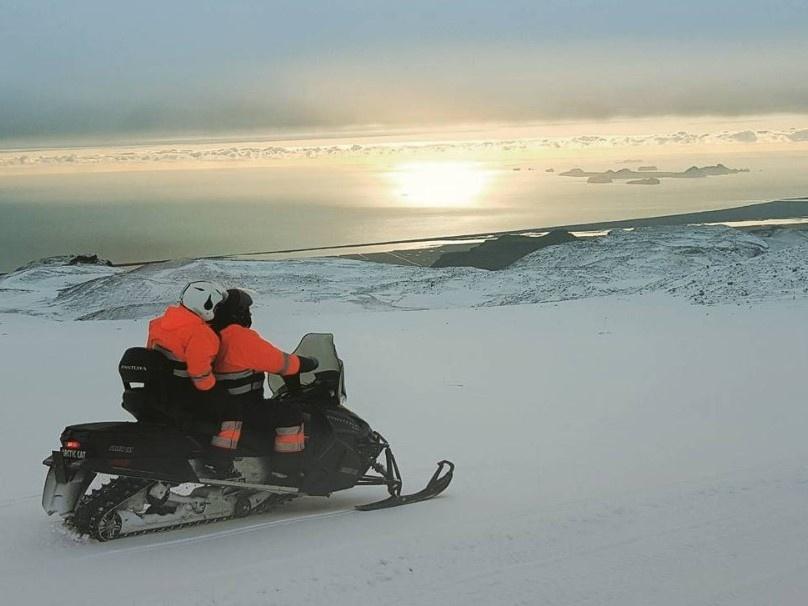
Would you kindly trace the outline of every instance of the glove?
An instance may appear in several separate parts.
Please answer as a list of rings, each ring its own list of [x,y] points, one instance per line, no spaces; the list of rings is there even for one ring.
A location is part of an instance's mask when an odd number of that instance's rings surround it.
[[[314,370],[319,367],[319,362],[316,357],[312,357],[298,356],[300,363],[300,367],[299,372],[310,372]]]
[[[319,364],[318,360],[313,357],[298,356],[300,363],[300,367],[298,373],[291,375],[282,375],[286,388],[289,393],[300,390],[301,386],[300,373],[305,372],[310,372],[317,368]]]
[[[293,375],[286,375],[282,376],[287,392],[289,393],[297,391],[301,388],[300,376],[298,373]]]

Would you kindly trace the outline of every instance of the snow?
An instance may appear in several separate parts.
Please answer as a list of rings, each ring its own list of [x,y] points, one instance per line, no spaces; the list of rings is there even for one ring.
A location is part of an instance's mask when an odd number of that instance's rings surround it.
[[[212,279],[249,288],[257,293],[258,305],[308,317],[328,312],[355,313],[370,311],[469,308],[547,302],[616,294],[667,292],[699,302],[711,303],[744,301],[748,297],[736,289],[727,292],[720,280],[726,276],[736,277],[750,288],[748,299],[773,300],[803,295],[805,272],[801,259],[808,259],[808,239],[796,230],[775,230],[766,238],[724,226],[696,226],[692,227],[660,227],[613,231],[605,237],[583,239],[569,244],[541,249],[502,271],[494,272],[472,268],[427,268],[387,265],[337,258],[270,261],[200,260],[175,261],[128,269],[99,266],[64,267],[49,265],[31,265],[0,278],[0,312],[18,312],[58,319],[138,319],[153,316],[177,299],[178,285],[194,279]],[[782,270],[792,262],[797,271],[786,283],[782,282]]]
[[[313,604],[409,604],[802,605],[808,592],[808,517],[808,447],[803,372],[808,360],[803,240],[789,236],[758,237],[724,227],[617,232],[610,237],[537,252],[505,272],[404,268],[343,260],[268,262],[189,261],[128,271],[107,267],[33,268],[0,279],[0,379],[5,387],[0,452],[6,462],[0,508],[0,580],[5,604]],[[258,290],[255,327],[289,350],[306,331],[332,331],[347,368],[348,405],[391,441],[409,490],[420,488],[442,457],[457,463],[456,478],[444,496],[397,510],[361,513],[350,508],[383,496],[371,486],[338,493],[327,499],[303,498],[269,515],[100,544],[74,537],[40,509],[39,498],[45,470],[40,461],[56,446],[62,426],[83,421],[125,419],[115,365],[125,347],[143,342],[150,311],[171,301],[186,278],[213,277]],[[116,319],[74,322],[87,314]],[[745,294],[726,286],[727,280],[743,286]]]

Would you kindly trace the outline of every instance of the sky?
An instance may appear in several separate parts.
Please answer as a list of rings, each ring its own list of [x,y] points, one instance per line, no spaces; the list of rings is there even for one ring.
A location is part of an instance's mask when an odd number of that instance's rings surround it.
[[[808,113],[808,4],[805,0],[657,2],[653,1],[517,0],[446,2],[411,0],[399,3],[377,1],[227,1],[120,2],[105,0],[58,2],[0,0],[0,147],[33,140],[121,140],[132,137],[199,136],[265,131],[321,131],[369,126],[395,128],[473,123],[603,119],[621,116],[731,116],[774,113]]]

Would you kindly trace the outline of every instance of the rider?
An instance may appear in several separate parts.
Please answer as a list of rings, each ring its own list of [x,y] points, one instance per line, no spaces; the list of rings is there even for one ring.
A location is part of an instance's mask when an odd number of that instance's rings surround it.
[[[207,323],[213,320],[216,307],[227,299],[227,291],[221,286],[213,282],[199,281],[189,283],[182,292],[178,305],[169,306],[163,315],[150,321],[149,325],[147,347],[159,351],[172,361],[180,363],[185,368],[175,368],[174,376],[188,377],[195,388],[201,391],[211,390],[216,382],[212,370],[212,363],[219,349],[219,338]]]
[[[237,439],[241,421],[240,416],[226,402],[221,390],[216,387],[216,381],[213,371],[213,362],[218,352],[220,344],[219,338],[207,323],[214,319],[215,310],[227,299],[227,291],[218,283],[206,281],[197,281],[187,284],[181,295],[179,305],[169,306],[162,316],[150,321],[147,347],[159,351],[172,362],[174,377],[189,378],[190,382],[176,381],[170,397],[174,416],[180,425],[189,425],[196,431],[213,435],[211,443],[216,448],[222,440]]]
[[[211,326],[219,333],[220,346],[213,368],[219,385],[228,392],[231,398],[241,403],[247,423],[264,428],[275,427],[274,452],[283,456],[275,458],[279,469],[297,469],[305,443],[302,413],[299,408],[289,403],[283,405],[266,402],[263,397],[264,372],[284,376],[290,386],[299,385],[299,372],[311,372],[319,365],[316,359],[283,352],[251,329],[252,321],[250,307],[253,301],[247,292],[237,289],[230,289],[226,300],[217,310]],[[225,446],[235,448],[238,440]]]

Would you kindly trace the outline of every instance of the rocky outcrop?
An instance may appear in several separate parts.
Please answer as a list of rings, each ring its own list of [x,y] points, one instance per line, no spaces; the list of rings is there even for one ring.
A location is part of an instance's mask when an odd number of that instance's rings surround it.
[[[544,236],[536,237],[517,235],[505,235],[485,242],[467,251],[446,253],[440,257],[433,263],[432,267],[474,267],[482,269],[495,270],[503,269],[525,256],[540,249],[573,241],[577,239],[574,235],[564,230],[554,230]]]

